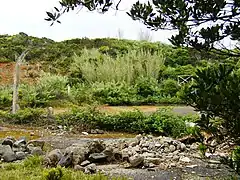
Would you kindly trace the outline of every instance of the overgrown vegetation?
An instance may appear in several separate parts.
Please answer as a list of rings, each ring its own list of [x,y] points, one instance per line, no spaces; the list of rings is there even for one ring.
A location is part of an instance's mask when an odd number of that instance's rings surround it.
[[[42,109],[37,109],[27,108],[19,111],[14,115],[4,112],[5,111],[0,112],[2,122],[12,123],[16,124],[43,125],[47,123],[53,123],[56,125],[62,125],[68,128],[77,127],[81,130],[94,129],[98,128],[103,130],[110,131],[122,132],[137,133],[149,133],[157,135],[162,135],[176,137],[181,137],[185,135],[194,134],[193,128],[187,126],[185,122],[195,122],[199,119],[197,115],[187,115],[181,116],[173,113],[170,107],[169,108],[165,107],[159,108],[159,110],[151,114],[146,114],[138,110],[122,112],[113,114],[101,111],[96,108],[91,106],[92,107],[77,108],[73,108],[67,112],[58,114],[51,117],[47,117],[47,111]],[[51,121],[48,119],[51,118]]]
[[[17,163],[1,164],[0,172],[1,176],[1,180],[10,180],[8,179],[20,180],[24,179],[29,180],[80,180],[78,179],[85,180],[107,180],[111,178],[101,174],[89,175],[87,175],[80,171],[72,171],[74,170],[59,167],[55,168],[47,169],[43,168],[42,163],[42,157],[37,156],[33,156],[28,158],[22,162],[21,163]],[[125,180],[128,178],[120,177],[114,177],[110,179],[117,180]]]

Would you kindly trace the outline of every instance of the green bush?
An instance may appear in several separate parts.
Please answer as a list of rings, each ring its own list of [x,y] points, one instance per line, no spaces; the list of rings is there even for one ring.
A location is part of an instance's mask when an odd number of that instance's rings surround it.
[[[44,114],[44,110],[43,109],[39,109],[25,108],[26,109],[22,109],[18,110],[16,114],[3,113],[4,117],[0,117],[2,118],[4,122],[8,123],[21,124],[30,124],[39,125],[44,124],[44,118],[41,116]]]
[[[239,109],[240,107],[240,94],[238,89],[240,88],[240,75],[237,68],[232,65],[228,64],[214,64],[202,69],[198,69],[194,78],[194,83],[186,90],[185,97],[186,102],[190,105],[194,107],[197,111],[204,112],[201,119],[198,123],[201,128],[209,130],[216,135],[230,136],[235,137],[239,137],[240,133]]]
[[[176,93],[180,90],[180,86],[178,85],[177,81],[176,81],[172,79],[165,79],[167,80],[163,80],[161,83],[161,88],[160,92],[164,95],[166,96],[169,95],[172,97],[176,96]]]
[[[8,87],[6,87],[0,86],[0,109],[6,110],[4,109],[9,109],[10,106],[11,108],[12,100],[12,90]]]
[[[74,109],[70,112],[58,115],[57,119],[59,124],[62,124],[68,126],[76,125],[85,129],[100,128],[109,131],[127,132],[136,133],[151,133],[165,135],[175,137],[180,137],[187,134],[194,133],[194,130],[189,131],[191,130],[186,126],[185,122],[195,122],[198,116],[190,116],[192,115],[184,116],[179,116],[175,114],[169,109],[160,109],[156,112],[150,115],[145,114],[139,111],[135,111],[123,112],[116,114],[107,114],[99,111],[94,108],[85,108],[83,109]]]

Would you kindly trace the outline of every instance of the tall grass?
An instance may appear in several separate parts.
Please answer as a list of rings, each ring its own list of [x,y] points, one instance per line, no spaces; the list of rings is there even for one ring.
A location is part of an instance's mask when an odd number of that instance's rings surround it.
[[[156,52],[152,54],[150,52],[138,51],[131,51],[128,53],[123,55],[119,55],[115,58],[110,57],[109,55],[100,53],[97,49],[92,49],[90,50],[84,49],[81,56],[74,55],[74,61],[71,65],[70,70],[72,72],[76,72],[81,73],[84,80],[90,83],[101,82],[124,82],[128,84],[132,84],[136,78],[140,76],[149,77],[157,79],[161,68],[164,64],[164,55],[160,52]]]

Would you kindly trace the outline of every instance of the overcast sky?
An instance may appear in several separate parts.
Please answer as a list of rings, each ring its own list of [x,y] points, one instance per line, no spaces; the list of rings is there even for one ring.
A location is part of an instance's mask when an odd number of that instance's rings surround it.
[[[75,11],[64,15],[61,18],[62,24],[56,24],[51,27],[49,23],[43,19],[46,18],[46,11],[51,11],[54,6],[60,7],[59,6],[58,0],[0,0],[1,5],[0,8],[0,34],[16,34],[20,32],[24,32],[31,36],[44,37],[50,38],[57,41],[74,38],[89,37],[87,38],[110,37],[117,37],[119,28],[123,33],[123,37],[127,39],[138,39],[140,30],[147,31],[146,27],[139,22],[133,21],[124,13],[130,8],[132,3],[136,2],[136,0],[123,0],[123,1],[119,8],[126,11],[120,11],[116,12],[112,10],[106,14],[102,15],[95,12],[87,12],[85,9],[79,12]],[[165,31],[151,32],[153,41],[159,41],[167,43],[173,32]]]

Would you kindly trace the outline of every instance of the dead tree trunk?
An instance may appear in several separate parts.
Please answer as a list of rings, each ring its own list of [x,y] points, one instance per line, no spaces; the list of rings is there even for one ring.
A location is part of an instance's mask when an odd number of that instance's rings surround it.
[[[20,77],[20,66],[28,52],[28,50],[25,50],[17,59],[16,57],[16,62],[14,74],[14,78],[13,91],[12,108],[12,113],[15,114],[19,108],[18,101],[18,92]]]

